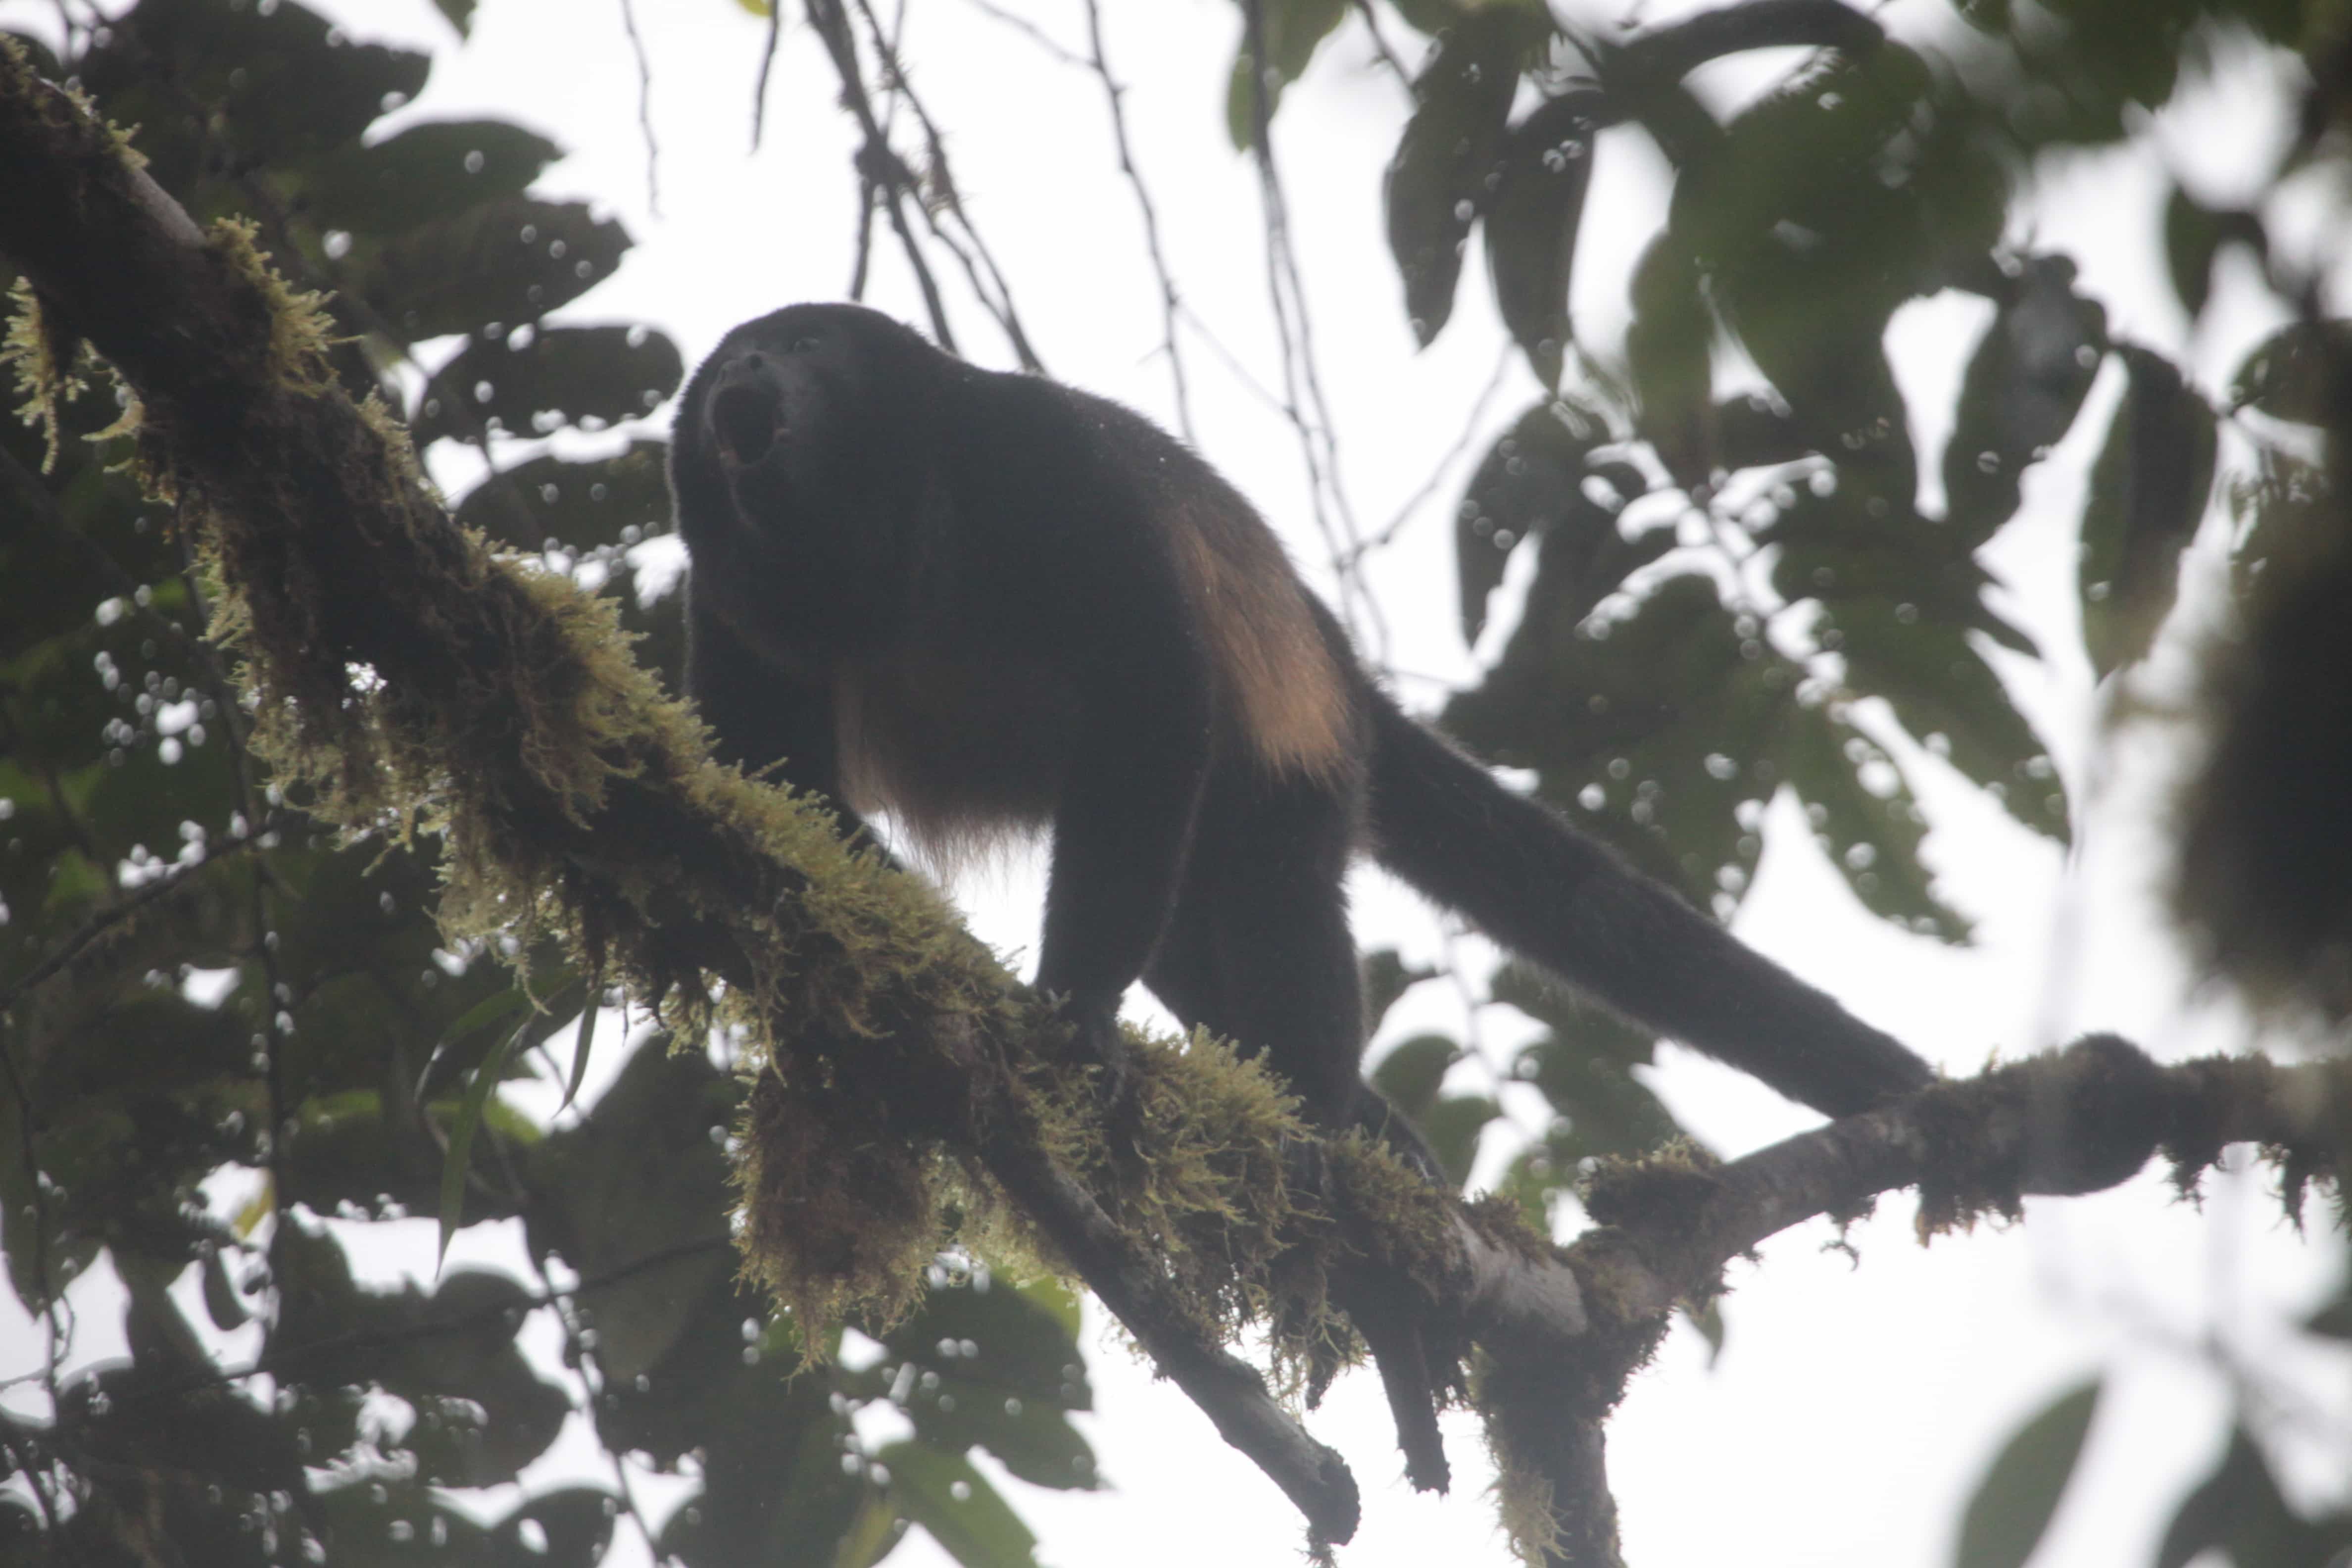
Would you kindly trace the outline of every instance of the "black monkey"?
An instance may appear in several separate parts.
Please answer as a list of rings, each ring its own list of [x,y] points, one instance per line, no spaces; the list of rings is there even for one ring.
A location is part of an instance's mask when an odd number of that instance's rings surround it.
[[[1512,795],[1381,695],[1250,504],[1190,449],[1128,409],[1041,378],[979,371],[862,307],[798,305],[739,326],[697,372],[681,399],[671,455],[679,527],[690,549],[688,686],[727,756],[831,799],[847,833],[879,806],[935,849],[1008,826],[1051,825],[1053,852],[1037,986],[1063,997],[1085,1044],[1116,1069],[1119,999],[1139,976],[1179,1018],[1264,1053],[1325,1127],[1367,1126],[1435,1176],[1435,1161],[1358,1072],[1364,1026],[1343,879],[1360,848],[1511,947],[1638,1020],[1706,1050],[1832,1115],[1855,1111],[1932,1077],[1923,1061],[1759,955],[1541,805]],[[1440,1392],[1421,1323],[1372,1299],[1355,1318],[1382,1376],[1413,1484],[1443,1491],[1449,1474],[1434,1415]]]
[[[1360,1075],[1361,1003],[1342,879],[1359,848],[1507,945],[1644,1025],[1704,1049],[1832,1116],[1857,1111],[1933,1076],[1919,1058],[1761,956],[1543,806],[1509,793],[1379,693],[1250,504],[1192,450],[1130,410],[1042,378],[974,369],[877,311],[846,305],[798,305],[738,326],[696,373],[680,401],[671,458],[679,527],[690,550],[688,685],[726,755],[834,800],[846,833],[886,806],[918,842],[939,847],[1007,826],[1051,825],[1052,863],[1036,984],[1064,997],[1084,1040],[1116,1064],[1119,998],[1139,976],[1180,1019],[1265,1052],[1322,1125],[1362,1124],[1418,1152]]]

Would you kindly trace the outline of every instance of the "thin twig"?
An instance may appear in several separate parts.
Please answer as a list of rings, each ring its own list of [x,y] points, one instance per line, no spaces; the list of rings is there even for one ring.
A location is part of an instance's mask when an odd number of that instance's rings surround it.
[[[903,101],[921,130],[929,170],[929,188],[938,205],[952,216],[962,236],[961,240],[946,232],[932,201],[919,203],[929,229],[958,258],[976,295],[1003,329],[1024,369],[1041,373],[1044,367],[1025,332],[1007,279],[964,206],[950,163],[944,139],[908,75],[895,36],[884,30],[866,0],[853,0],[866,25],[895,100]]]
[[[1162,245],[1155,206],[1134,158],[1123,108],[1124,89],[1116,79],[1106,57],[1099,0],[1087,0],[1092,71],[1101,83],[1106,97],[1120,169],[1136,197],[1144,227],[1148,253],[1159,285],[1163,327],[1163,349],[1170,367],[1180,428],[1188,442],[1196,440],[1183,363],[1177,340],[1177,322],[1181,302]]]
[[[859,211],[852,276],[847,297],[854,300],[863,300],[870,264],[874,211],[877,192],[873,181],[861,175],[858,184],[858,198]]]
[[[1297,435],[1308,480],[1310,505],[1339,590],[1341,616],[1354,633],[1360,617],[1370,624],[1375,663],[1386,654],[1388,639],[1385,618],[1352,563],[1360,535],[1339,479],[1337,440],[1317,369],[1307,297],[1290,241],[1286,198],[1274,157],[1271,136],[1272,104],[1262,64],[1267,57],[1263,0],[1244,0],[1245,45],[1251,64],[1252,153],[1260,185],[1266,237],[1267,287],[1280,342],[1285,385],[1284,411]]]
[[[809,15],[834,64],[845,100],[866,140],[856,159],[859,174],[879,187],[889,219],[924,299],[936,342],[950,353],[957,352],[954,336],[936,279],[904,211],[904,202],[912,192],[912,175],[890,146],[865,85],[853,28],[840,0],[809,0]]]
[[[619,0],[624,26],[635,61],[638,77],[638,121],[646,156],[646,178],[649,213],[656,219],[661,216],[657,173],[658,150],[650,111],[652,79],[648,52],[637,26],[633,0]],[[764,89],[764,59],[761,84]],[[755,146],[758,134],[755,122]],[[772,20],[776,10],[772,6]]]
[[[1410,89],[1413,77],[1412,70],[1391,48],[1382,32],[1376,14],[1369,0],[1353,0],[1353,6],[1365,25],[1376,55],[1398,79]]]
[[[783,0],[769,0],[768,25],[754,89],[754,114],[751,138],[751,151],[755,153],[760,149],[763,132],[765,101],[772,67],[779,49]]]
[[[1008,11],[988,0],[969,0],[970,4],[988,16],[1018,32],[1061,64],[1080,69],[1093,68],[1087,58],[1062,44],[1028,19]]]
[[[1456,439],[1423,482],[1402,505],[1381,531],[1359,543],[1354,560],[1359,562],[1370,553],[1386,547],[1399,536],[1415,512],[1427,501],[1456,462],[1467,452],[1483,429],[1486,412],[1507,378],[1516,346],[1507,342],[1501,348],[1493,372],[1472,408]]]

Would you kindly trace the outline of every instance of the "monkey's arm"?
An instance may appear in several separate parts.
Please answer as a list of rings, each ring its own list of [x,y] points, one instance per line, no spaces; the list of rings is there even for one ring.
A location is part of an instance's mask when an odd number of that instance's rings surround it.
[[[832,690],[825,681],[796,677],[762,659],[694,594],[689,581],[686,609],[688,637],[686,679],[688,693],[716,736],[715,755],[771,781],[823,796],[836,814],[845,838],[867,831],[863,818],[841,797]]]
[[[1036,519],[1018,591],[1042,647],[1075,684],[1080,704],[1066,771],[1060,782],[1037,985],[1070,999],[1071,1015],[1088,1041],[1117,1059],[1116,1016],[1121,995],[1149,963],[1172,915],[1212,757],[1213,682],[1197,615],[1180,581],[1161,520],[1117,470],[1066,469],[1054,475],[1057,495],[1037,494],[1034,510],[1014,503],[1008,512]]]

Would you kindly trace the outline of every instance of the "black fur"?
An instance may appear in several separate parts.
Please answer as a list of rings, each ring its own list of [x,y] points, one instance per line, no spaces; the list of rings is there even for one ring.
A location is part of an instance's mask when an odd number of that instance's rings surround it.
[[[794,306],[739,327],[698,371],[683,396],[671,459],[680,528],[692,552],[688,684],[728,755],[838,801],[846,832],[862,825],[850,802],[863,788],[940,840],[1005,825],[1051,826],[1054,849],[1038,984],[1064,996],[1089,1041],[1115,1059],[1118,997],[1139,976],[1177,1016],[1265,1053],[1323,1123],[1382,1125],[1388,1110],[1358,1077],[1363,1020],[1342,884],[1357,848],[1599,999],[1834,1115],[1927,1082],[1930,1069],[1904,1047],[1758,954],[1546,808],[1513,795],[1401,711],[1364,679],[1336,624],[1287,574],[1266,583],[1271,538],[1243,500],[1190,450],[1128,410],[1045,380],[975,370],[880,314],[852,306]],[[1253,552],[1223,593],[1261,594],[1243,620],[1282,620],[1297,593],[1315,658],[1329,658],[1328,713],[1290,714],[1306,762],[1275,766],[1231,672],[1233,626],[1203,613],[1197,555]]]

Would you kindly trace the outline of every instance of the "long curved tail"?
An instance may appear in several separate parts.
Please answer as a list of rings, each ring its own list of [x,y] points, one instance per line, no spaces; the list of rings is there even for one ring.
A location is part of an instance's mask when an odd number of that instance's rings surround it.
[[[1468,917],[1490,936],[1629,1017],[1752,1074],[1782,1093],[1833,1116],[1849,1114],[1932,1080],[1932,1068],[1895,1039],[1855,1018],[1832,999],[1745,946],[1704,915],[1538,803],[1519,797],[1376,693],[1371,789],[1375,858],[1426,896]]]

